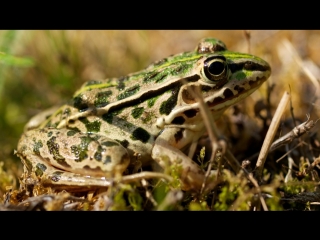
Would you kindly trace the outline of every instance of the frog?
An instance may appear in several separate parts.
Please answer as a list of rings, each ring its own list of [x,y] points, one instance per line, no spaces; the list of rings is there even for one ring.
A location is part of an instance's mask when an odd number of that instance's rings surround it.
[[[154,163],[162,169],[171,166],[178,166],[181,172],[179,180],[183,190],[199,191],[206,180],[205,171],[185,153],[188,147],[204,135],[206,131],[198,100],[191,90],[197,88],[213,119],[217,121],[227,108],[234,105],[254,92],[269,78],[271,71],[269,63],[259,57],[249,54],[229,51],[223,41],[212,37],[201,39],[193,50],[169,56],[153,63],[144,69],[121,77],[86,81],[74,94],[69,103],[50,109],[38,114],[29,121],[18,143],[17,152],[24,166],[24,182],[69,190],[74,189],[108,188],[115,179],[131,178],[125,174],[131,164],[139,162],[141,167]],[[147,176],[140,172],[139,176]],[[134,173],[131,179],[135,179]]]

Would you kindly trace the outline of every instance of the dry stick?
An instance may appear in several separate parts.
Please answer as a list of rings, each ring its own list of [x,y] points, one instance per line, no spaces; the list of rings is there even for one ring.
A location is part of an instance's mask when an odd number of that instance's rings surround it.
[[[201,97],[200,88],[196,87],[194,91],[191,87],[189,90],[192,95],[196,98],[199,103],[200,112],[201,112],[204,122],[205,125],[208,132],[209,137],[212,143],[212,152],[207,171],[205,175],[205,179],[204,180],[200,191],[200,195],[202,194],[205,188],[206,181],[210,174],[213,162],[219,148],[218,140],[217,136],[219,136],[219,133],[216,126],[212,115],[208,107],[205,103],[202,96]],[[217,178],[219,175],[220,167],[219,169],[218,167],[218,171]],[[225,153],[224,148],[222,151],[222,155]]]
[[[269,152],[270,152],[278,148],[283,145],[288,144],[294,140],[295,139],[300,137],[304,134],[310,131],[311,128],[313,128],[319,119],[314,122],[315,121],[311,120],[309,122],[309,115],[307,115],[308,120],[304,122],[297,126],[292,130],[291,131],[280,138],[273,142],[270,148]]]
[[[312,129],[318,121],[319,120],[318,118],[315,122],[312,120],[308,120],[302,123],[296,127],[288,133],[274,141],[271,146],[269,150],[269,153],[277,149],[282,146],[290,143],[296,138],[300,137],[304,134],[310,131],[311,127]],[[300,142],[293,148],[288,152],[278,159],[275,161],[278,162],[286,156],[292,151],[303,144],[304,144],[304,142]],[[252,155],[249,160],[254,158],[257,157],[258,153]]]
[[[277,130],[279,126],[280,120],[282,116],[290,98],[289,92],[285,92],[281,100],[275,113],[265,138],[256,164],[255,173],[255,178],[259,181],[257,182],[261,182],[262,173],[264,166],[265,161],[270,148],[272,142],[275,136]]]

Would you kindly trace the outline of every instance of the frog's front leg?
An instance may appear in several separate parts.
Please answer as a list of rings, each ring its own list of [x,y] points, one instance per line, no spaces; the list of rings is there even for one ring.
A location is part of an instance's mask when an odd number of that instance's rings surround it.
[[[24,163],[25,167],[25,174],[34,179],[38,180],[45,185],[59,185],[71,188],[85,186],[89,187],[96,186],[109,186],[110,184],[104,177],[112,177],[116,174],[122,174],[130,162],[130,158],[126,149],[119,143],[102,135],[83,133],[68,129],[44,128],[46,129],[36,129],[28,131],[22,136],[18,144],[17,153]]]
[[[180,128],[165,128],[161,134],[157,138],[154,145],[152,152],[152,158],[158,162],[160,166],[164,168],[168,165],[168,160],[170,165],[182,165],[182,170],[181,174],[182,188],[185,190],[194,190],[199,191],[202,187],[205,180],[205,171],[191,159],[187,156],[180,150],[192,142],[197,140],[201,135],[202,137],[203,132],[195,132],[188,129]],[[206,182],[206,186],[210,188],[210,183]],[[210,176],[208,179],[210,180]]]

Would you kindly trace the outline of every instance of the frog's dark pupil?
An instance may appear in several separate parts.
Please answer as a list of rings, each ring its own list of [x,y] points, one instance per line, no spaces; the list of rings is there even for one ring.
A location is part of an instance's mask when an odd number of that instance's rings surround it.
[[[208,69],[211,74],[214,75],[220,75],[224,70],[225,65],[222,62],[218,61],[214,61],[216,62],[212,62],[209,67]]]

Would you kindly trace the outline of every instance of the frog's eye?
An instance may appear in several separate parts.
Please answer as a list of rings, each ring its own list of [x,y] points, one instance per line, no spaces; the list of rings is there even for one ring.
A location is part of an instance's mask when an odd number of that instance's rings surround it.
[[[214,57],[216,58],[211,58],[206,60],[204,63],[203,72],[205,77],[210,81],[219,81],[226,78],[228,71],[227,63],[226,62],[225,58],[221,57]]]

